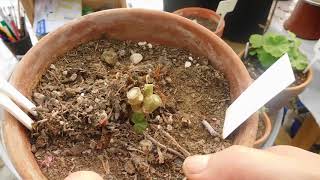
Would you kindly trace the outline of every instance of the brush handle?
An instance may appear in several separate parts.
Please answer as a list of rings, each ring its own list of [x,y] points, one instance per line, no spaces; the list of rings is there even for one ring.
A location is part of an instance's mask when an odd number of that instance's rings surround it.
[[[18,120],[27,128],[30,130],[32,129],[32,125],[34,121],[25,113],[9,98],[5,95],[1,93],[0,94],[0,106],[10,113],[12,115]]]
[[[25,35],[25,18],[24,17],[20,17],[20,35],[22,39]]]
[[[34,112],[34,108],[37,107],[28,99],[23,95],[15,88],[5,80],[0,78],[0,93],[1,91],[4,95],[5,94],[16,102],[16,103],[29,112],[33,115],[36,116],[37,114],[35,110]]]

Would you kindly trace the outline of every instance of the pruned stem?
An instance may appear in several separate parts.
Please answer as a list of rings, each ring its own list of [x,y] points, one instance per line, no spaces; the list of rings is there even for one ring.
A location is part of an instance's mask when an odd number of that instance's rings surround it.
[[[218,132],[216,132],[210,124],[205,120],[203,120],[202,123],[206,129],[207,129],[210,134],[210,135],[215,136],[220,136]]]
[[[153,143],[161,148],[165,149],[171,153],[176,155],[182,159],[185,159],[185,156],[171,148],[167,147],[156,140],[147,133],[144,133],[145,137],[151,141]]]
[[[191,153],[189,152],[184,148],[176,141],[174,137],[172,137],[169,133],[162,129],[159,131],[174,144],[182,153],[185,157],[187,157],[191,155]]]
[[[142,95],[141,91],[139,87],[134,87],[127,92],[128,103],[133,106],[136,105],[140,105],[143,101],[143,93]]]

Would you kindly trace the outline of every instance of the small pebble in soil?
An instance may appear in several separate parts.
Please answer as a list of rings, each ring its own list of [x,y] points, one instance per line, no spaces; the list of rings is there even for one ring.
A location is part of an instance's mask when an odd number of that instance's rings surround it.
[[[190,127],[191,125],[191,120],[190,122],[189,118],[183,117],[181,121],[183,127]]]
[[[141,54],[137,53],[133,53],[130,57],[130,59],[133,64],[137,64],[142,61],[143,57]]]
[[[147,42],[143,41],[145,42],[138,42],[139,47],[140,46],[143,46],[147,44]]]
[[[101,56],[101,59],[109,65],[112,66],[114,66],[118,61],[117,53],[111,48],[112,49],[104,50],[104,51]]]
[[[129,174],[131,175],[135,174],[135,168],[132,162],[133,161],[127,161],[124,166],[124,170]]]
[[[187,58],[191,61],[193,61],[193,58],[190,56]]]
[[[145,160],[145,159],[139,156],[134,156],[132,159],[133,162],[135,166],[137,171],[142,174],[146,173],[148,172],[150,167],[148,163]]]
[[[67,75],[68,73],[69,72],[65,70],[61,73],[64,75]]]
[[[173,129],[173,128],[169,123],[166,128],[168,131],[172,131]]]
[[[161,122],[161,118],[160,115],[157,115],[155,118],[155,119],[157,122]]]
[[[151,84],[155,81],[154,80],[148,73],[146,76],[146,83]]]
[[[35,93],[33,94],[34,100],[38,105],[39,105],[43,104],[46,98],[46,96],[40,93]]]
[[[55,70],[56,69],[55,65],[51,64],[50,66],[50,70],[51,69]]]
[[[147,45],[150,50],[152,47],[153,47],[151,43],[148,43]]]
[[[92,111],[93,110],[93,106],[89,106],[85,111],[88,113]]]
[[[140,148],[143,152],[148,153],[152,151],[153,147],[153,145],[151,141],[149,140],[145,140],[147,139],[143,140],[142,140],[139,142]]]
[[[122,49],[118,51],[119,56],[121,57],[125,56],[126,52],[124,49]]]
[[[172,115],[170,115],[166,118],[164,118],[165,123],[168,124],[172,124],[173,122],[173,120]]]
[[[214,140],[216,142],[220,142],[220,138],[219,137],[215,137]]]
[[[191,66],[192,65],[190,61],[186,61],[185,64],[185,68],[187,68]]]
[[[51,95],[56,98],[59,97],[63,96],[62,95],[62,93],[58,91],[54,91],[56,90],[52,91]]]
[[[171,82],[172,84],[172,79],[169,77],[165,77],[166,82],[170,84]]]
[[[78,74],[74,73],[70,76],[69,80],[70,78],[70,81],[75,81],[77,77],[77,75]]]
[[[85,99],[81,96],[80,96],[75,100],[80,104],[82,104],[84,100]]]

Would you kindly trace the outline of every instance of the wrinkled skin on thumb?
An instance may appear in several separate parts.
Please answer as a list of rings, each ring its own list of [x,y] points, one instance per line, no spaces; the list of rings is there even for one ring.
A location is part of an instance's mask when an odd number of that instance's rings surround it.
[[[92,171],[79,171],[75,172],[66,177],[65,180],[103,180],[103,178],[96,173]]]
[[[287,146],[278,146],[272,147],[266,150],[261,150],[239,146],[233,146],[217,153],[208,155],[199,155],[188,157],[183,164],[183,169],[188,180],[241,180],[276,180],[300,180],[304,179],[313,180],[320,180],[320,159],[319,155],[293,147]]]

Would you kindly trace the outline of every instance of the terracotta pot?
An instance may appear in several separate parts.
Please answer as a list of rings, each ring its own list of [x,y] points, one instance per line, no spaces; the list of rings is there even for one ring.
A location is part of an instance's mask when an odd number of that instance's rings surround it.
[[[315,0],[300,0],[297,4],[289,19],[286,20],[284,24],[284,28],[294,33],[299,37],[305,39],[313,40],[317,40],[320,39],[320,1],[316,2]]]
[[[272,124],[270,119],[268,115],[266,114],[268,113],[262,112],[264,113],[260,113],[259,118],[259,120],[263,120],[265,130],[264,131],[261,137],[260,137],[255,141],[254,146],[254,147],[258,148],[266,141],[270,134],[272,129]]]
[[[196,54],[208,57],[211,65],[220,71],[224,72],[230,86],[230,93],[232,100],[239,96],[252,82],[247,70],[236,53],[221,39],[205,28],[187,19],[174,14],[157,11],[138,9],[113,9],[111,10],[101,11],[84,16],[69,23],[42,38],[23,58],[16,67],[9,82],[18,89],[21,93],[30,98],[32,93],[32,89],[37,85],[41,77],[46,71],[49,66],[56,61],[57,57],[78,46],[89,41],[104,38],[110,38],[122,40],[144,41],[183,48],[191,51]],[[24,127],[13,117],[9,114],[5,112],[3,127],[4,141],[8,154],[11,159],[14,166],[23,179],[45,179],[31,151],[31,147],[28,133]],[[234,144],[239,144],[249,146],[253,146],[257,132],[258,114],[254,113],[234,134]]]
[[[213,24],[218,24],[219,21],[221,17],[214,11],[209,9],[196,7],[191,7],[187,8],[183,8],[173,12],[173,13],[187,18],[190,17],[199,17],[205,19],[206,19]],[[225,23],[225,21],[223,20],[220,26],[214,33],[218,36],[221,37],[223,34]]]
[[[269,101],[266,105],[266,106],[270,112],[276,112],[280,109],[289,104],[289,103],[292,98],[297,96],[304,91],[304,90],[310,83],[313,77],[313,71],[310,69],[307,73],[307,77],[305,81],[302,83],[296,86],[292,86],[285,89],[276,96]],[[242,59],[243,59],[244,53],[244,51],[243,51],[239,53],[239,57]]]

